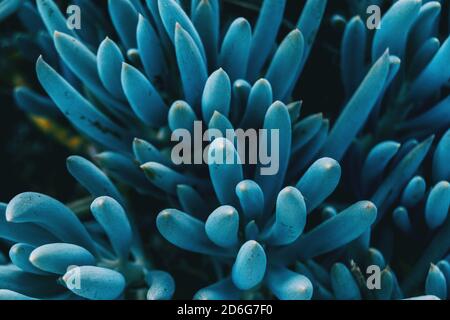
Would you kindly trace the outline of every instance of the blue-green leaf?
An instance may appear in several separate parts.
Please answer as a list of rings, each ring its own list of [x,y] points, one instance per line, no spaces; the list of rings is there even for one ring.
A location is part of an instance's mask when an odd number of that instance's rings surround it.
[[[206,222],[205,226],[205,230],[210,240],[220,247],[229,248],[235,247],[238,243],[239,219],[239,215],[235,208],[228,206],[221,206],[212,212],[209,216]]]
[[[449,182],[445,181],[441,181],[432,188],[428,196],[425,209],[425,219],[429,228],[435,229],[443,224],[447,217],[450,206],[450,186]]]
[[[349,21],[346,26],[342,42],[341,51],[341,75],[347,97],[350,97],[352,93],[356,90],[364,77],[365,71],[365,56],[367,36],[367,29],[362,20],[358,15]]]
[[[51,37],[55,31],[63,32],[71,35],[76,36],[74,31],[69,29],[67,25],[67,20],[61,12],[58,7],[53,0],[36,0],[37,8],[42,19]]]
[[[252,128],[256,129],[260,128],[263,124],[265,116],[267,112],[273,101],[273,96],[272,87],[270,83],[265,79],[258,79],[252,87],[249,93],[244,115],[241,122],[241,127],[246,128]]]
[[[149,79],[153,82],[166,74],[167,67],[163,51],[161,45],[161,43],[156,32],[153,28],[149,21],[148,21],[141,15],[139,15],[139,22],[137,28],[137,46],[142,64]]]
[[[126,49],[137,48],[136,37],[136,29],[138,22],[138,13],[132,3],[128,0],[108,0],[108,8],[111,19],[114,26],[120,38],[121,42],[125,45]]]
[[[378,60],[385,50],[389,49],[390,53],[399,57],[402,58],[405,50],[409,32],[419,14],[419,11],[421,7],[421,1],[415,0],[401,0],[393,4],[383,17],[380,23],[382,27],[375,32],[372,48],[372,61]]]
[[[411,208],[417,205],[423,198],[425,194],[426,190],[426,183],[424,179],[420,176],[414,176],[409,182],[403,191],[401,198],[401,203],[407,207]]]
[[[41,58],[37,62],[36,68],[39,81],[49,95],[61,111],[77,129],[94,140],[114,150],[128,150],[131,144],[131,140],[125,130],[119,126],[98,110],[88,101],[82,96],[65,80]]]
[[[255,180],[260,186],[263,191],[267,205],[275,203],[275,199],[283,184],[289,163],[291,151],[292,127],[289,113],[286,106],[281,101],[275,101],[268,110],[265,117],[263,128],[267,134],[260,136],[259,147],[265,146],[267,155],[275,149],[274,153],[278,152],[278,157],[271,153],[271,162],[266,164],[262,161],[257,165]],[[268,206],[265,209],[269,211],[273,208]]]
[[[447,289],[446,280],[444,275],[440,269],[436,265],[431,264],[426,280],[425,285],[425,293],[428,295],[432,295],[436,296],[441,299],[445,300],[447,297]]]
[[[306,205],[308,213],[309,213],[322,203],[335,189],[340,181],[341,173],[341,168],[338,162],[330,158],[322,158],[313,163],[299,181],[296,186],[301,192],[305,198]]]
[[[237,184],[243,180],[243,170],[240,158],[236,150],[231,142],[224,138],[217,138],[211,144],[208,151],[208,163],[211,180],[217,197],[220,203],[226,205],[232,205],[237,207],[238,202],[235,190]]]
[[[201,39],[195,27],[189,18],[179,4],[174,0],[158,0],[159,13],[167,33],[172,41],[176,47],[177,39],[177,35],[176,35],[178,27],[175,25],[179,25],[189,36],[193,41],[204,63],[206,64],[206,55],[204,47]]]
[[[92,300],[114,300],[119,298],[124,291],[126,283],[123,275],[116,271],[109,269],[92,266],[82,266],[73,268],[66,273],[63,277],[63,281],[64,281],[69,290],[81,297]],[[77,281],[79,281],[79,285],[77,285]]]
[[[361,84],[340,115],[329,135],[326,143],[321,152],[322,156],[327,156],[340,161],[350,146],[353,140],[362,128],[383,92],[384,92],[385,84],[389,74],[390,61],[388,52],[386,52],[373,66]]]
[[[280,45],[273,58],[266,75],[266,78],[272,86],[274,100],[282,100],[286,98],[289,90],[296,80],[296,75],[303,60],[304,48],[304,39],[302,33],[298,28],[289,33]]]
[[[47,275],[49,274],[39,269],[30,262],[30,255],[35,248],[36,247],[21,243],[17,243],[11,247],[9,252],[9,256],[13,264],[22,270],[29,273],[40,275]]]
[[[114,199],[106,196],[95,199],[91,206],[91,211],[97,222],[101,225],[109,239],[112,247],[117,256],[121,259],[125,261],[128,259],[130,249],[132,241],[132,230],[126,213],[122,206]]]
[[[167,209],[159,213],[156,222],[157,228],[163,237],[172,244],[180,248],[191,251],[211,255],[226,255],[227,251],[224,249],[215,245],[208,237],[205,230],[205,223],[185,213],[175,209]]]
[[[146,296],[147,300],[170,300],[174,294],[175,288],[175,283],[172,277],[168,273],[161,271],[150,271],[147,277],[147,281],[150,288],[149,289]]]
[[[6,217],[8,221],[16,223],[36,223],[49,231],[62,240],[71,243],[83,246],[94,254],[96,251],[92,239],[74,213],[62,203],[52,198],[42,194],[27,192],[18,195],[11,200],[8,205],[6,211]]]
[[[331,285],[335,296],[337,300],[361,300],[361,293],[359,289],[358,285],[350,271],[343,263],[337,263],[332,266],[330,274],[331,278]]]
[[[267,278],[267,284],[271,291],[278,299],[283,300],[311,300],[313,293],[313,286],[310,280],[306,277],[282,267],[272,267],[268,269]]]
[[[99,76],[104,86],[108,91],[112,95],[116,98],[124,100],[125,96],[122,88],[121,79],[121,75],[122,65],[124,61],[124,57],[118,46],[111,39],[107,38],[100,44],[97,54],[97,67]]]
[[[439,142],[436,148],[433,158],[432,174],[434,182],[445,180],[450,182],[450,167],[448,163],[448,159],[450,159],[450,128],[443,136]]]
[[[220,53],[219,61],[219,65],[226,71],[230,78],[232,83],[237,80],[245,77],[247,73],[247,69],[249,61],[250,51],[252,40],[252,30],[248,21],[243,18],[238,18],[233,21],[224,37]]]
[[[270,54],[272,47],[276,40],[277,35],[281,25],[287,0],[268,0],[263,2],[263,4],[259,14],[258,20],[255,27],[251,46],[250,57],[247,75],[248,79],[253,82],[257,77],[264,65]]]
[[[231,95],[231,86],[230,79],[227,74],[223,69],[220,69],[211,74],[206,83],[203,91],[202,102],[202,108],[203,120],[208,124],[215,111],[217,111],[223,115],[228,117],[230,111]]]
[[[297,240],[303,231],[306,223],[306,218],[307,214],[305,202],[303,195],[295,187],[287,187],[280,191],[277,199],[276,206],[275,221],[268,229],[266,233],[263,237],[265,241],[276,246],[283,245],[287,245]]]
[[[237,289],[233,282],[229,277],[225,279],[220,281],[216,283],[205,288],[199,290],[194,296],[194,300],[239,300],[241,293],[239,289]]]
[[[263,215],[265,204],[264,196],[263,192],[257,183],[252,180],[245,180],[238,183],[236,187],[236,194],[239,199],[241,208],[242,208],[245,218],[249,221],[257,219]]]
[[[297,258],[307,259],[312,258],[336,249],[356,239],[369,229],[375,220],[377,215],[377,209],[374,204],[368,201],[360,201],[344,210],[334,217],[325,221],[307,233],[303,234],[298,240],[291,245],[283,249],[273,252],[273,258],[281,260],[278,261],[288,262],[293,261]]]
[[[187,31],[183,29],[181,25],[177,23],[175,27],[175,37],[174,41],[177,60],[182,82],[184,94],[186,101],[198,111],[204,86],[207,80],[207,68],[202,56],[191,35]],[[174,0],[169,0],[168,3]]]
[[[128,64],[124,63],[122,67],[121,81],[124,92],[133,110],[140,120],[144,122],[147,125],[155,127],[159,127],[165,125],[167,122],[167,117],[168,109],[160,95],[149,80],[136,68]]]
[[[125,201],[119,191],[108,177],[100,169],[87,159],[79,156],[72,156],[66,159],[67,168],[69,172],[77,181],[79,183],[95,197],[104,196],[110,196],[124,205]]]
[[[261,283],[265,275],[266,271],[267,260],[265,252],[262,246],[258,242],[251,240],[242,245],[238,253],[232,269],[232,279],[234,284],[241,290],[247,290],[252,288]]]

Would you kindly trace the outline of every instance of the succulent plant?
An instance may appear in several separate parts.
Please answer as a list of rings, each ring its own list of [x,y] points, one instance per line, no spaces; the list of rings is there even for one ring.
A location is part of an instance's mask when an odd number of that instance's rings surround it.
[[[143,251],[141,241],[129,216],[125,210],[126,204],[123,197],[108,177],[92,163],[82,157],[74,156],[67,160],[68,171],[96,198],[89,207],[95,220],[83,223],[78,219],[73,211],[60,202],[46,195],[29,192],[18,195],[7,204],[1,204],[0,236],[14,244],[8,253],[12,264],[0,266],[0,298],[5,299],[68,299],[79,298],[107,300],[123,297],[139,298],[146,297],[150,299],[170,299],[174,291],[174,283],[172,277],[163,271],[151,270],[151,264]]]
[[[80,31],[70,29],[58,6],[52,0],[20,1],[6,0],[0,3],[0,19],[16,11],[31,36],[21,46],[22,53],[33,61],[37,52],[36,76],[48,97],[24,86],[15,89],[15,101],[23,111],[59,122],[63,115],[88,143],[87,151],[109,176],[168,208],[157,215],[156,226],[163,237],[175,246],[206,256],[215,269],[216,279],[195,294],[196,299],[276,298],[281,299],[400,299],[410,296],[447,299],[450,277],[448,262],[444,259],[448,252],[450,191],[448,170],[450,109],[448,94],[450,43],[448,38],[440,45],[439,21],[441,5],[438,1],[398,0],[384,13],[379,30],[369,31],[360,17],[333,16],[344,25],[339,58],[345,101],[332,122],[319,113],[303,116],[302,103],[292,96],[308,60],[327,8],[327,0],[307,0],[297,23],[279,41],[286,5],[286,0],[263,0],[255,26],[243,17],[231,17],[222,12],[223,1],[108,0],[109,23],[101,8],[86,0],[76,0],[86,18]],[[1,295],[6,298],[143,298],[148,288],[147,299],[170,299],[174,290],[173,280],[166,272],[154,271],[144,254],[137,229],[127,217],[128,203],[104,173],[89,161],[78,157],[68,159],[68,171],[94,196],[91,210],[95,220],[82,224],[61,202],[41,194],[24,193],[4,205],[5,219],[0,226],[0,236],[15,244],[10,250],[11,264],[0,268]],[[241,157],[238,140],[208,136],[205,164],[177,163],[171,156],[174,134],[179,130],[196,135],[195,122],[219,132],[245,130],[278,130],[279,169],[274,175],[263,175],[264,163],[249,164]],[[412,237],[424,251],[412,256],[394,249],[392,231],[401,230],[401,241]],[[382,289],[372,291],[367,288],[365,270],[372,265],[380,267]],[[82,290],[74,289],[69,282],[76,271],[87,281]],[[348,1],[351,14],[361,13],[361,1]],[[233,164],[217,160],[219,154],[236,160]],[[394,274],[396,267],[404,262],[409,266]],[[39,213],[47,210],[54,214],[44,219]],[[53,292],[40,290],[48,282]],[[264,138],[253,147],[261,149]],[[104,244],[105,233],[111,243]]]

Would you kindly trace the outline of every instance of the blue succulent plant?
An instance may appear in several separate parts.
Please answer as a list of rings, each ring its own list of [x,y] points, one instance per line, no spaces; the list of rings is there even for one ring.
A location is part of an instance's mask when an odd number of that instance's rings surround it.
[[[68,158],[67,165],[69,171],[89,192],[95,199],[90,206],[90,210],[95,220],[83,224],[72,210],[60,202],[46,195],[29,192],[18,195],[7,204],[1,204],[0,237],[13,244],[9,252],[11,263],[0,266],[0,298],[5,299],[71,299],[78,298],[108,300],[126,297],[157,299],[170,299],[174,291],[174,282],[171,276],[165,272],[151,269],[151,264],[143,250],[141,241],[136,232],[132,218],[125,210],[126,204],[124,198],[108,177],[91,162],[81,157],[76,156]]]
[[[155,224],[163,237],[177,247],[206,256],[215,267],[216,278],[193,296],[198,299],[276,298],[281,299],[399,299],[420,294],[419,298],[447,298],[450,278],[448,261],[444,259],[449,250],[449,147],[450,101],[445,94],[450,77],[448,37],[441,45],[438,25],[441,9],[440,1],[401,0],[391,3],[377,31],[368,31],[361,16],[333,18],[344,25],[339,58],[345,101],[335,120],[327,120],[322,113],[303,116],[301,101],[293,100],[293,92],[303,72],[327,8],[327,0],[307,0],[298,21],[280,38],[286,5],[286,0],[263,0],[255,25],[244,18],[224,15],[222,0],[201,0],[109,0],[107,6],[111,23],[98,6],[87,0],[74,0],[86,17],[81,30],[70,30],[59,7],[51,0],[21,1],[5,0],[0,3],[0,20],[15,11],[32,38],[20,43],[23,55],[36,60],[36,76],[48,97],[26,87],[17,87],[14,93],[17,104],[28,113],[59,121],[63,115],[92,145],[88,152],[110,177],[169,207],[158,214]],[[65,205],[47,196],[30,193],[21,194],[3,206],[0,235],[14,244],[10,252],[11,265],[0,267],[0,294],[5,298],[142,298],[145,290],[149,299],[166,299],[172,297],[175,283],[167,273],[152,270],[132,220],[127,217],[128,203],[104,173],[88,160],[76,157],[68,159],[68,171],[96,198],[90,207],[95,220],[83,225]],[[262,164],[249,165],[239,158],[236,141],[223,138],[209,139],[208,159],[222,153],[240,161],[232,164],[211,162],[202,165],[176,164],[171,157],[171,134],[181,129],[194,133],[194,121],[201,121],[206,128],[219,130],[260,129],[279,130],[279,171],[274,175],[261,175]],[[417,265],[397,278],[393,265],[404,258],[394,256],[391,232],[400,229],[404,239],[413,238],[425,250],[411,262]],[[382,290],[367,290],[364,270],[371,265],[380,267]],[[351,14],[361,14],[365,1],[349,1]],[[75,274],[81,271],[82,290],[69,285]],[[52,216],[41,216],[47,209]]]

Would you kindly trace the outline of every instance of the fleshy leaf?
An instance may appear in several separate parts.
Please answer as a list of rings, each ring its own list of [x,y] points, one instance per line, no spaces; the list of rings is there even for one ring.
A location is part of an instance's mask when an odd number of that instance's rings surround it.
[[[209,212],[208,208],[205,202],[200,193],[190,186],[180,184],[182,185],[177,185],[177,193],[178,199],[183,210],[189,214],[195,217],[203,219],[208,216]]]
[[[323,117],[322,113],[309,116],[303,119],[293,126],[293,130],[292,153],[295,153],[308,143],[318,133],[322,126]]]
[[[150,22],[141,15],[139,15],[139,20],[136,33],[137,33],[137,46],[143,66],[147,75],[152,82],[166,74],[167,67],[161,43],[156,32]]]
[[[423,99],[427,98],[441,88],[450,78],[450,66],[446,63],[450,54],[450,36],[442,45],[439,50],[428,65],[424,69],[411,85],[410,90],[411,94],[411,98],[413,101],[417,99]]]
[[[289,262],[299,258],[306,259],[315,257],[343,246],[356,239],[369,229],[375,220],[377,215],[377,209],[374,204],[368,201],[360,201],[344,210],[334,217],[325,221],[310,231],[304,234],[296,241],[291,245],[282,249],[274,251],[270,258],[281,259],[278,261]]]
[[[202,56],[191,35],[177,23],[175,29],[175,48],[177,60],[182,82],[185,99],[190,105],[197,109],[199,107],[204,86],[207,80],[207,68]],[[170,0],[166,2],[175,2]]]
[[[53,0],[37,0],[36,2],[37,8],[42,19],[50,35],[53,36],[54,32],[57,31],[63,32],[75,36],[74,31],[69,29],[67,25],[67,20],[61,12],[58,7]]]
[[[397,227],[405,233],[408,233],[412,231],[412,226],[409,215],[408,210],[404,207],[397,207],[393,212],[393,221]]]
[[[113,122],[106,116],[98,110],[87,100],[82,96],[64,79],[40,57],[36,64],[38,78],[41,84],[52,99],[61,111],[77,129],[94,140],[114,150],[127,150],[130,144],[128,136],[125,130]]]
[[[402,58],[404,53],[409,32],[419,13],[421,6],[421,1],[417,0],[402,0],[394,3],[383,17],[380,23],[382,27],[379,28],[375,34],[372,47],[372,60],[375,61],[381,56],[386,49],[389,49],[390,53],[399,57]]]
[[[236,287],[233,282],[229,277],[225,279],[220,281],[214,284],[200,290],[194,295],[194,300],[239,300],[241,293]]]
[[[93,215],[97,221],[103,228],[111,243],[113,250],[120,259],[124,260],[128,259],[128,257],[132,241],[132,232],[129,221],[124,209],[117,201],[109,197],[105,196],[95,199],[90,208]]]
[[[133,110],[140,120],[146,124],[155,127],[163,126],[167,121],[167,117],[168,109],[160,95],[151,83],[139,70],[128,64],[124,63],[122,67],[121,81],[124,92]]]
[[[150,287],[147,293],[147,300],[170,300],[174,294],[175,288],[175,283],[172,277],[168,273],[161,271],[150,271],[147,277],[147,281]]]
[[[267,234],[262,237],[272,245],[288,245],[295,241],[302,233],[306,223],[307,212],[304,198],[298,189],[291,187],[286,187],[285,189],[281,190],[278,196],[276,204],[276,216],[273,225],[267,230]]]
[[[126,284],[123,275],[116,271],[109,269],[92,266],[82,266],[73,268],[66,273],[63,277],[63,281],[65,282],[68,289],[79,296],[92,300],[114,300],[119,298],[123,292]],[[80,281],[79,286],[74,283],[78,280]]]
[[[286,106],[281,101],[275,101],[268,110],[265,117],[263,128],[267,134],[260,137],[260,141],[259,147],[264,146],[267,148],[266,152],[267,156],[273,149],[278,151],[278,159],[272,159],[268,165],[261,162],[257,165],[255,180],[260,186],[264,193],[266,205],[274,203],[277,195],[281,188],[287,171],[291,150],[291,146],[292,132],[290,116]],[[270,206],[264,208],[268,211],[272,209]],[[273,135],[278,132],[278,139],[276,139],[277,135]],[[272,153],[272,158],[275,156]]]
[[[446,280],[444,275],[438,267],[432,264],[430,268],[426,279],[425,286],[425,293],[428,295],[432,295],[436,296],[441,299],[445,300],[447,297],[447,287]]]
[[[231,142],[224,138],[217,138],[211,144],[208,151],[208,163],[211,180],[217,197],[220,203],[226,205],[232,205],[236,207],[238,203],[236,194],[235,193],[235,189],[238,183],[243,180],[243,171],[240,158],[236,150]]]
[[[248,96],[248,100],[246,106],[244,115],[241,123],[241,127],[246,128],[252,128],[259,129],[263,124],[264,118],[267,112],[273,101],[273,96],[272,87],[270,83],[265,79],[259,79],[253,86]]]
[[[424,159],[430,147],[434,137],[430,137],[414,148],[399,162],[390,174],[380,185],[372,197],[371,201],[373,201],[380,211],[377,221],[381,219],[384,208],[388,208],[391,204],[399,195],[402,189],[412,176]]]
[[[426,190],[426,183],[424,179],[420,176],[416,176],[410,180],[403,192],[401,199],[401,203],[407,207],[411,208],[417,205],[423,198],[425,194]]]
[[[149,180],[157,187],[166,192],[170,194],[176,194],[176,189],[178,185],[183,184],[188,185],[194,187],[199,187],[204,188],[205,182],[196,178],[190,177],[177,172],[170,168],[163,165],[159,163],[153,162],[148,162],[141,166],[141,168],[144,172],[148,180]]]
[[[239,198],[240,204],[246,219],[249,221],[257,219],[263,215],[265,203],[264,199],[264,195],[261,189],[257,183],[252,180],[244,180],[239,183],[236,187],[236,194]]]
[[[29,259],[32,265],[41,270],[59,275],[63,275],[67,272],[69,267],[74,266],[80,266],[95,265],[96,260],[90,252],[79,246],[66,243],[53,243],[38,247],[31,252]]]
[[[268,0],[263,2],[262,8],[260,10],[258,19],[254,30],[251,47],[249,65],[247,74],[247,78],[253,82],[257,77],[269,56],[272,48],[272,46],[275,41],[282,22],[283,17],[286,4],[286,0]]]
[[[85,228],[72,211],[60,202],[48,196],[36,193],[29,192],[20,194],[13,198],[9,203],[6,210],[6,219],[11,222],[18,223],[36,223],[54,234],[60,239],[67,242],[81,245],[90,251],[95,254],[96,251],[92,240]]]
[[[346,93],[348,97],[356,90],[364,77],[365,69],[365,52],[367,37],[367,30],[362,19],[358,16],[356,16],[347,23],[343,37],[341,49],[341,60],[340,62],[342,79]]]
[[[229,248],[235,247],[238,243],[239,219],[239,215],[235,208],[228,206],[221,206],[212,212],[209,216],[206,222],[205,226],[205,230],[210,240],[220,247]]]
[[[306,205],[308,213],[315,209],[319,205],[334,191],[338,184],[341,176],[341,168],[338,162],[330,158],[322,158],[313,163],[299,181],[296,186],[301,192],[305,198]]]
[[[272,292],[278,299],[283,300],[311,300],[313,293],[313,286],[310,280],[306,277],[297,273],[291,271],[285,268],[279,267],[272,267],[268,270],[267,279],[267,284]]]
[[[124,154],[108,151],[106,151],[94,156],[95,160],[99,163],[100,167],[110,176],[119,181],[125,184],[136,188],[139,192],[146,193],[154,191],[152,185],[145,177],[142,173],[137,163],[131,157],[123,155]]]
[[[322,155],[330,157],[338,161],[340,161],[348,149],[353,140],[365,123],[384,90],[386,81],[388,77],[390,63],[389,54],[386,52],[372,67],[363,81],[340,115],[329,135],[326,143],[321,152]]]
[[[429,228],[434,229],[438,227],[443,224],[447,217],[450,206],[450,186],[449,182],[445,181],[441,181],[432,188],[428,196],[425,209],[425,219]]]
[[[218,5],[218,0],[211,0],[207,1],[200,1],[200,2],[194,11],[192,17],[192,21],[202,41],[210,68],[215,68],[217,60],[219,40],[220,16],[219,10],[215,10]]]
[[[13,265],[6,265],[4,266],[0,266],[0,288],[7,290],[16,292],[20,294],[35,298],[47,298],[53,295],[60,294],[64,289],[63,287],[57,284],[54,277],[42,276],[25,272]]]
[[[19,242],[24,243],[35,246],[41,245],[50,242],[56,241],[58,239],[46,230],[37,225],[30,223],[18,223],[8,222],[5,215],[7,207],[6,204],[0,203],[0,238],[10,241],[15,242]]]
[[[358,285],[350,271],[343,263],[337,263],[332,266],[330,274],[331,278],[331,285],[335,296],[337,300],[361,300],[361,293],[359,289]]]
[[[87,159],[79,156],[70,156],[66,162],[67,168],[71,175],[86,189],[95,197],[104,196],[110,196],[124,205],[125,201],[120,193],[112,182],[100,169]]]
[[[132,3],[128,0],[108,0],[108,8],[111,19],[114,26],[120,38],[121,42],[125,45],[126,49],[137,48],[136,37],[136,29],[138,22],[138,13]]]
[[[233,21],[224,37],[220,53],[219,62],[220,66],[226,71],[230,78],[232,83],[239,79],[243,79],[247,73],[252,37],[252,30],[248,21],[243,18],[238,18]]]
[[[265,252],[262,246],[258,242],[251,240],[242,245],[237,255],[232,271],[232,279],[234,284],[241,290],[247,290],[252,288],[261,283],[265,275],[267,260]]]
[[[15,101],[19,108],[28,113],[41,116],[52,118],[58,118],[61,114],[55,104],[47,97],[41,96],[41,95],[26,87],[20,86],[22,87],[17,87],[14,91],[14,97]]]
[[[267,80],[271,83],[273,91],[274,100],[284,100],[290,88],[294,83],[296,75],[303,60],[304,48],[304,41],[302,33],[298,28],[289,33],[280,45],[273,58],[266,75]]]
[[[158,230],[165,239],[174,245],[180,248],[191,251],[211,255],[226,255],[227,251],[215,245],[208,237],[205,230],[205,224],[201,221],[192,217],[185,213],[175,209],[167,209],[158,214],[156,223]]]
[[[204,47],[201,39],[196,29],[189,18],[179,4],[174,0],[158,0],[158,6],[160,15],[165,28],[167,33],[176,46],[177,40],[177,27],[175,26],[179,24],[182,29],[186,31],[195,44],[195,45],[201,56],[204,63],[206,63],[206,56]]]
[[[12,263],[19,268],[24,271],[30,273],[40,275],[49,275],[41,270],[40,270],[33,265],[30,261],[30,255],[35,248],[36,247],[21,243],[17,243],[10,248],[9,255]]]
[[[122,88],[121,79],[121,75],[122,65],[124,61],[123,55],[116,43],[114,43],[111,39],[107,38],[100,44],[97,54],[97,64],[98,74],[102,83],[107,90],[111,94],[116,98],[124,100],[125,96]]]
[[[220,69],[211,74],[205,85],[202,98],[202,108],[203,120],[208,124],[215,111],[217,111],[223,115],[227,117],[230,111],[231,95],[231,85],[230,80],[227,74],[223,69]]]
[[[450,182],[450,167],[448,163],[448,159],[450,159],[450,130],[447,131],[443,136],[439,142],[433,157],[433,161],[432,170],[433,179],[435,182],[445,180]]]
[[[364,184],[364,190],[366,191],[370,189],[371,185],[375,183],[382,174],[390,162],[398,152],[401,146],[402,145],[394,141],[385,141],[376,145],[369,153],[364,163],[361,173],[364,177],[361,182]]]

